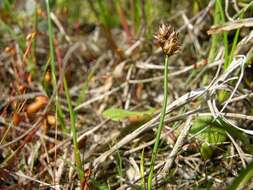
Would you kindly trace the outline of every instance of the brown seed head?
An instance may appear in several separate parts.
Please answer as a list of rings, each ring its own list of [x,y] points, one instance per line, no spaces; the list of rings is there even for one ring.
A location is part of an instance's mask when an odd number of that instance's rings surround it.
[[[174,31],[174,29],[170,26],[165,24],[161,24],[158,31],[154,36],[155,40],[156,39],[163,50],[165,54],[169,55],[169,56],[177,52],[178,52],[180,45],[179,47],[178,33]]]
[[[21,120],[21,117],[19,113],[15,112],[14,112],[12,117],[12,121],[14,126],[18,126]]]
[[[50,83],[51,77],[51,73],[48,71],[47,71],[44,77],[44,81],[48,83],[49,81]]]
[[[37,96],[35,99],[35,101],[27,106],[27,111],[28,115],[30,115],[36,113],[40,110],[45,107],[48,102],[48,97],[46,96]]]

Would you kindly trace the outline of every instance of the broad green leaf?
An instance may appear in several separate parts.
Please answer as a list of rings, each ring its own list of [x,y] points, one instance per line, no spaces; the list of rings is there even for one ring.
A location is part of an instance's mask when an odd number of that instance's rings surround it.
[[[218,125],[217,126],[217,122],[213,121],[212,117],[198,117],[193,123],[193,125],[190,132],[192,133],[190,134],[197,135],[195,136],[204,143],[201,145],[200,152],[203,159],[209,159],[212,155],[216,145],[225,141],[227,137],[226,135],[226,131]]]
[[[226,134],[224,129],[217,125],[217,122],[213,121],[212,117],[198,117],[193,123],[193,125],[190,132],[194,135],[198,134],[197,135],[196,137],[203,141],[208,143],[211,144],[218,144],[224,142],[226,139]]]
[[[202,145],[205,147],[201,147],[203,153],[206,152],[213,152],[215,147],[216,146],[221,143],[225,141],[226,141],[227,137],[226,132],[228,132],[232,137],[237,139],[241,141],[244,145],[243,149],[250,153],[253,153],[253,147],[251,144],[247,135],[233,127],[224,122],[220,119],[215,120],[214,122],[213,117],[198,117],[193,123],[193,125],[190,131],[192,135],[196,135],[196,139],[197,138],[204,143],[208,143],[211,150],[207,151],[207,145]],[[203,159],[207,154],[203,155]]]
[[[119,121],[127,118],[131,116],[143,116],[148,115],[148,116],[152,115],[155,111],[155,109],[150,109],[146,111],[142,112],[136,111],[130,111],[122,109],[116,108],[110,108],[106,110],[101,114],[105,117],[111,119],[115,121]]]

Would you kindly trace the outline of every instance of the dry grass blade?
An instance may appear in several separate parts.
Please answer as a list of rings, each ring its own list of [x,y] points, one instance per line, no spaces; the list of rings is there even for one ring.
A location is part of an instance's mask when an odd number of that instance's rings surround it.
[[[235,30],[236,29],[246,27],[246,28],[253,27],[253,18],[248,18],[244,19],[238,20],[227,22],[223,24],[215,26],[213,26],[207,31],[208,35],[216,34],[221,33],[227,31]]]

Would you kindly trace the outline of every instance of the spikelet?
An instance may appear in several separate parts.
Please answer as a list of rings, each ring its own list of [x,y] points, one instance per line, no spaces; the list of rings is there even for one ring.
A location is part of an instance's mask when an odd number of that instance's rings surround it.
[[[165,24],[161,24],[159,28],[157,33],[154,36],[155,40],[156,39],[163,50],[164,53],[170,56],[171,55],[178,52],[179,48],[180,48],[179,44],[178,33],[174,31],[174,29],[170,26]]]

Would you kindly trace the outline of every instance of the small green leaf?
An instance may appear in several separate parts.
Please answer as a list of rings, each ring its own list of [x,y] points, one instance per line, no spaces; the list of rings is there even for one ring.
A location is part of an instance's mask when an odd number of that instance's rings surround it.
[[[211,144],[209,144],[205,142],[205,143],[202,144],[200,150],[201,157],[205,160],[209,159],[212,155],[213,154],[213,150],[212,146],[209,145]]]
[[[101,114],[105,117],[111,119],[115,121],[119,121],[127,118],[131,116],[140,116],[151,115],[155,112],[155,108],[154,110],[153,108],[143,112],[134,111],[130,111],[122,109],[116,108],[110,108],[106,110]]]
[[[94,179],[91,179],[91,185],[95,187],[93,188],[96,188],[98,190],[109,190],[108,185],[107,184]]]
[[[196,139],[197,138],[204,143],[201,146],[200,151],[201,155],[205,161],[206,160],[208,159],[212,156],[214,149],[215,151],[215,146],[225,141],[227,137],[226,135],[226,131],[220,126],[219,126],[218,122],[215,121],[214,122],[212,117],[198,117],[193,123],[193,125],[190,132],[192,133],[190,134],[196,135]]]
[[[190,132],[192,133],[190,134],[196,135],[197,133],[197,138],[199,138],[201,140],[210,144],[218,144],[224,142],[226,139],[226,134],[224,129],[218,125],[216,121],[213,121],[212,117],[198,117],[193,123],[193,125]]]

